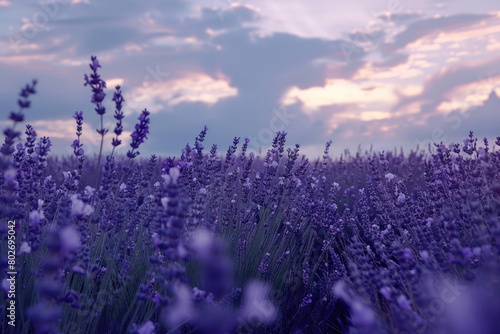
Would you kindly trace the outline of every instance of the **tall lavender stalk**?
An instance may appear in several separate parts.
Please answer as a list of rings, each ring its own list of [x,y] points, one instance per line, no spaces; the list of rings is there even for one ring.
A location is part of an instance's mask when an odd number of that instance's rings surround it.
[[[112,140],[112,144],[113,148],[111,154],[109,158],[112,158],[115,150],[121,144],[121,140],[117,138],[122,134],[123,130],[123,126],[122,121],[124,119],[124,115],[122,111],[123,103],[125,101],[122,95],[121,88],[118,84],[115,88],[115,90],[113,98],[113,102],[115,102],[115,112],[114,117],[117,122],[114,130],[115,136]]]
[[[15,140],[20,137],[20,132],[15,130],[17,124],[24,120],[23,110],[29,108],[31,104],[29,97],[36,93],[35,88],[38,80],[33,80],[31,85],[27,84],[20,92],[18,101],[19,111],[17,112],[11,112],[9,118],[13,123],[13,125],[4,130],[5,139],[4,143],[0,149],[1,156],[0,157],[1,184],[0,193],[0,216],[7,217],[13,217],[15,212],[17,211],[13,205],[16,200],[16,195],[15,193],[19,185],[18,181],[16,179],[16,170],[13,166],[10,156],[14,153],[15,149],[13,147]],[[28,150],[32,149],[31,145]],[[30,145],[34,144],[30,142]]]
[[[127,152],[127,156],[130,160],[136,157],[141,153],[136,151],[146,138],[147,140],[147,135],[149,132],[149,125],[150,121],[149,117],[150,113],[147,109],[144,109],[139,117],[139,122],[135,126],[135,131],[131,134],[132,140],[130,145],[132,149]]]
[[[35,88],[38,80],[33,80],[31,85],[27,84],[20,92],[18,101],[19,111],[15,112],[13,110],[10,114],[9,119],[13,122],[13,126],[8,128],[4,130],[5,141],[0,150],[0,151],[4,157],[11,155],[14,151],[13,145],[16,138],[20,137],[20,132],[15,131],[16,124],[24,121],[24,117],[23,110],[27,109],[31,106],[31,102],[29,100],[29,96],[36,93]]]
[[[82,134],[83,126],[83,112],[81,111],[79,112],[75,112],[74,116],[73,116],[76,122],[77,126],[77,130],[76,132],[77,138],[71,146],[74,150],[74,154],[78,161],[77,169],[76,173],[74,173],[73,177],[76,183],[73,188],[77,188],[80,182],[83,171],[84,154],[83,145],[80,141],[80,138]]]
[[[100,129],[97,129],[97,131],[101,136],[101,141],[98,159],[97,170],[97,175],[95,184],[97,189],[99,184],[99,180],[101,172],[100,166],[101,164],[101,159],[104,140],[104,136],[108,131],[108,129],[104,129],[103,122],[103,115],[105,114],[106,110],[102,103],[106,95],[103,88],[106,88],[106,84],[104,80],[102,80],[100,76],[97,72],[101,66],[98,61],[96,56],[91,56],[91,62],[89,65],[92,71],[90,78],[86,73],[84,76],[85,81],[84,86],[90,85],[93,94],[92,96],[91,103],[95,104],[95,109],[96,113],[100,116]]]

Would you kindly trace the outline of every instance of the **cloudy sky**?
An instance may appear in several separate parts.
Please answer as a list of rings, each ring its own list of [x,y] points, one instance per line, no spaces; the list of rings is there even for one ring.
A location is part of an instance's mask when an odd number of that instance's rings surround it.
[[[327,140],[332,140],[334,154],[359,148],[391,149],[401,146],[405,149],[426,146],[430,141],[459,142],[472,129],[477,136],[492,138],[500,134],[500,8],[497,0],[464,1],[398,0],[317,0],[309,3],[302,0],[252,0],[140,1],[54,0],[38,1],[0,0],[0,126],[5,127],[8,113],[16,108],[16,96],[22,86],[33,78],[39,79],[38,92],[25,118],[41,134],[53,138],[55,153],[70,154],[75,128],[72,113],[82,110],[85,118],[83,143],[88,154],[98,152],[96,128],[99,120],[90,102],[91,90],[83,85],[83,75],[89,72],[90,55],[97,55],[102,65],[101,75],[108,83],[105,124],[112,132],[114,107],[111,101],[114,85],[122,85],[125,98],[125,127],[129,135],[140,112],[145,108],[153,113],[149,141],[144,144],[143,154],[179,154],[182,147],[193,140],[205,124],[209,129],[206,148],[215,142],[224,151],[234,136],[250,138],[253,151],[270,146],[272,133],[282,130],[288,132],[289,146],[299,142],[305,153],[318,157]],[[107,148],[112,139],[107,135]]]

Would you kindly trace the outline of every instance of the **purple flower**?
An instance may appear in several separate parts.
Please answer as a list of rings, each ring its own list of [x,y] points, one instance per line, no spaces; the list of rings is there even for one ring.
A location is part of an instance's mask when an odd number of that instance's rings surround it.
[[[257,321],[264,324],[273,322],[277,314],[277,311],[274,305],[269,300],[270,289],[268,285],[258,281],[251,281],[246,286],[244,292],[242,306],[240,310],[240,316],[246,321]]]
[[[31,253],[32,248],[30,247],[28,243],[24,241],[25,242],[22,242],[18,253],[19,255],[23,254],[27,254]]]
[[[147,321],[141,325],[136,329],[131,333],[133,334],[155,334],[155,326],[153,322],[151,321]]]
[[[36,333],[52,333],[56,332],[56,323],[58,319],[62,316],[62,308],[57,305],[53,305],[49,302],[42,302],[28,309],[26,314],[29,319],[34,323],[37,329]]]
[[[10,117],[8,118],[14,122],[23,122],[24,120],[24,114],[21,113],[23,112],[11,112]],[[27,106],[28,108],[29,106],[29,102]]]
[[[303,299],[299,307],[302,307],[300,308],[310,305],[312,303],[312,299],[313,295],[311,294],[307,294]]]
[[[78,198],[78,194],[77,196],[76,194],[71,196],[71,203],[72,201],[71,209],[71,213],[73,216],[77,216],[88,215],[94,212],[94,211],[93,207],[88,204],[85,204],[82,200]]]
[[[85,80],[84,86],[90,85],[93,93],[92,98],[90,102],[96,105],[95,109],[98,115],[104,115],[106,110],[104,106],[101,103],[104,99],[106,95],[104,92],[104,88],[106,88],[106,84],[104,80],[102,80],[100,76],[97,72],[98,68],[101,66],[98,61],[96,56],[91,56],[91,62],[90,67],[93,73],[90,74],[90,78],[86,73],[84,76],[84,82]]]
[[[402,294],[397,297],[397,303],[400,308],[404,310],[411,310],[411,301],[403,294]]]
[[[71,146],[74,150],[74,155],[78,157],[78,156],[82,156],[84,154],[84,150],[81,148],[82,144],[80,144],[78,140],[74,140]]]
[[[83,117],[83,113],[81,110],[80,112],[76,111],[73,117],[76,121],[77,127],[77,133],[76,131],[77,138],[78,139],[74,140],[71,146],[74,150],[74,155],[78,157],[83,156],[84,154],[84,150],[80,147],[84,146],[80,143],[80,137],[82,134]]]
[[[268,272],[269,268],[269,263],[270,253],[266,253],[260,263],[258,269],[259,272],[264,275]]]
[[[77,125],[77,135],[80,136],[82,132],[83,116],[83,112],[81,111],[75,111],[73,117],[76,121]]]
[[[343,281],[339,281],[333,288],[333,293],[342,300],[350,307],[352,315],[352,323],[358,327],[366,330],[371,329],[374,333],[377,326],[377,320],[376,315],[372,308],[360,297],[352,294]]]
[[[62,254],[68,254],[77,251],[81,246],[81,239],[80,235],[73,226],[68,226],[63,228],[59,231],[61,251]]]
[[[49,138],[50,137],[42,137],[39,142],[36,148],[35,147],[35,151],[39,156],[40,157],[46,157],[50,151],[50,146],[51,148],[52,144]]]
[[[18,101],[19,108],[20,108],[18,112],[11,112],[9,119],[13,121],[14,125],[19,122],[22,122],[24,119],[23,109],[29,108],[30,106],[29,96],[36,93],[35,88],[38,80],[33,80],[31,86],[28,83],[25,88],[22,89],[19,95],[20,97]],[[13,146],[15,139],[19,137],[21,133],[13,129],[15,128],[8,128],[4,131],[5,137],[5,141],[0,150],[1,153],[5,155],[11,155],[14,151]]]
[[[173,328],[184,322],[189,320],[195,316],[195,312],[193,302],[191,296],[191,291],[186,284],[176,284],[174,288],[175,294],[175,300],[173,304],[168,307],[167,321]]]
[[[115,87],[116,90],[113,97],[112,101],[116,102],[115,103],[115,108],[116,106],[114,117],[117,121],[116,126],[114,130],[116,137],[112,139],[112,146],[115,147],[119,146],[121,144],[121,140],[118,139],[118,136],[122,134],[123,130],[123,126],[122,121],[124,117],[124,115],[122,111],[123,102],[125,101],[122,95],[121,88],[119,85]]]
[[[26,135],[26,141],[25,146],[27,150],[27,153],[30,154],[34,153],[34,148],[37,134],[33,127],[29,124],[27,124],[25,133]]]
[[[150,119],[147,117],[151,114],[145,108],[139,117],[139,122],[135,126],[135,131],[131,134],[132,140],[131,144],[132,150],[127,151],[127,157],[131,158],[135,158],[140,152],[133,152],[143,143],[146,138],[147,140],[147,135],[149,132],[149,127]]]

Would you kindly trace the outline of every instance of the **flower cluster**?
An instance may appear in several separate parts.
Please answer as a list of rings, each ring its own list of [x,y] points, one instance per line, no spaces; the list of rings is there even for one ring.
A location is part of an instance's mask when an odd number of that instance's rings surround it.
[[[106,110],[102,103],[106,95],[104,91],[106,87],[106,82],[102,79],[98,73],[98,70],[101,66],[96,56],[91,56],[91,64],[89,65],[92,71],[89,77],[86,73],[84,76],[84,86],[90,85],[93,94],[91,99],[91,103],[95,104],[95,110],[97,114],[101,116],[105,114]],[[102,133],[98,131],[101,135]]]
[[[17,112],[11,111],[9,118],[13,123],[13,127],[9,127],[4,130],[5,139],[4,143],[1,148],[0,151],[4,156],[12,154],[14,151],[13,145],[16,138],[20,137],[20,132],[15,130],[16,123],[23,122],[24,118],[23,110],[28,108],[32,105],[29,99],[30,95],[32,95],[36,93],[35,87],[37,83],[37,80],[33,80],[31,85],[27,84],[20,92],[18,101],[19,111]]]
[[[150,119],[148,118],[150,114],[145,108],[138,119],[140,121],[135,126],[135,131],[131,134],[132,140],[130,145],[132,149],[127,152],[127,157],[134,158],[138,156],[139,152],[134,150],[137,150],[147,137],[147,135],[149,132],[149,127]]]
[[[76,136],[77,134],[77,139],[75,140],[71,146],[74,150],[74,155],[77,157],[81,156],[84,154],[84,150],[82,148],[83,144],[81,144],[80,139],[81,134],[82,136],[83,122],[83,112],[81,111],[79,112],[75,112],[74,116],[73,116],[76,121],[77,127]]]
[[[121,144],[121,140],[117,138],[122,134],[123,130],[123,126],[122,121],[124,119],[124,115],[122,111],[123,103],[125,101],[122,95],[121,89],[120,85],[115,87],[116,90],[113,97],[113,101],[115,102],[115,108],[116,106],[114,117],[117,121],[116,126],[114,130],[116,137],[112,139],[112,143],[113,149]]]

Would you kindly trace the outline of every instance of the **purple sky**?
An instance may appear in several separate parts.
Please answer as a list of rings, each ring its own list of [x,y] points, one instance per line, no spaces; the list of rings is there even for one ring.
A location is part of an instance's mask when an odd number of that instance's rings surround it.
[[[500,134],[500,5],[495,1],[370,0],[344,1],[320,0],[312,2],[294,0],[280,1],[183,0],[119,1],[69,0],[26,1],[0,0],[0,126],[6,127],[8,114],[16,105],[16,96],[22,86],[33,78],[39,79],[38,92],[25,118],[41,134],[53,138],[55,153],[70,154],[75,128],[72,113],[82,109],[85,118],[83,143],[88,155],[98,151],[96,129],[99,119],[90,103],[90,87],[83,87],[83,74],[88,73],[90,56],[97,55],[102,65],[101,74],[108,84],[105,123],[111,130],[114,126],[112,96],[114,85],[121,84],[125,97],[125,128],[130,134],[140,112],[145,108],[153,112],[150,138],[141,153],[179,154],[182,147],[193,140],[206,123],[209,129],[206,148],[215,143],[224,151],[234,136],[250,138],[253,150],[270,146],[272,133],[281,130],[288,132],[289,146],[300,142],[304,153],[319,156],[327,140],[333,140],[332,152],[337,155],[347,148],[356,151],[358,147],[390,150],[399,145],[406,150],[427,145],[431,141],[458,142],[472,129],[477,136],[493,138]],[[107,144],[110,148],[111,135],[107,135]]]

